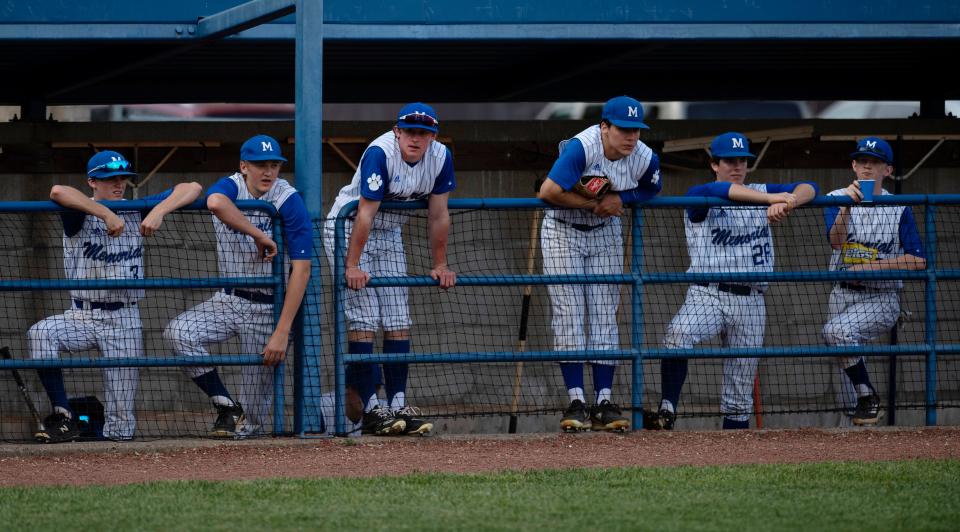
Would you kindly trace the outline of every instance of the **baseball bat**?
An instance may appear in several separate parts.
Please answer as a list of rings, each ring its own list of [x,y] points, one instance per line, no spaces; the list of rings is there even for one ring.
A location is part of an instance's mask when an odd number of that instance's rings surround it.
[[[523,361],[518,361],[515,366],[515,371],[508,433],[516,434],[523,367]],[[524,352],[526,347],[530,301],[532,292],[532,285],[524,285],[521,307],[521,315],[518,336],[518,352]],[[540,210],[535,210],[532,218],[527,259],[527,275],[532,275],[534,267],[536,245],[540,216]],[[539,191],[541,182],[538,178],[535,184],[535,191]]]
[[[24,382],[18,370],[12,367],[11,371],[18,388],[32,415],[36,424],[37,432],[43,432],[45,429],[42,419]],[[4,359],[12,359],[9,347],[5,346],[0,349],[0,355]]]

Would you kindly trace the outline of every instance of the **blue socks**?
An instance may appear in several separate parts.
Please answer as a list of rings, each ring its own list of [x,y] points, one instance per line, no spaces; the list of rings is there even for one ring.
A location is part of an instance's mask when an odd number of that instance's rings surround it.
[[[749,420],[742,421],[738,421],[734,420],[724,417],[723,420],[722,429],[726,430],[735,429],[749,429]]]
[[[666,359],[661,359],[661,372],[662,398],[670,402],[673,406],[675,410],[678,409],[680,394],[687,375],[688,364],[686,359]]]
[[[367,404],[370,402],[370,398],[376,395],[376,387],[373,372],[376,365],[370,364],[349,364],[346,369],[346,384],[355,388],[364,405],[364,412],[368,411],[377,405]],[[348,352],[352,354],[373,354],[373,342],[348,342]]]
[[[384,364],[384,381],[388,401],[392,404],[395,396],[399,393],[405,393],[409,370],[409,365],[405,363],[392,363],[390,364]],[[391,340],[385,339],[383,343],[383,353],[410,353],[410,340]]]
[[[869,389],[871,393],[876,394],[875,389],[870,381],[868,372],[865,366],[864,360],[861,358],[856,364],[844,369],[844,371],[850,379],[852,383],[858,391],[858,395],[862,396],[861,390],[865,389]]]
[[[66,393],[62,370],[59,368],[45,368],[36,370],[40,380],[50,400],[51,404],[54,408],[58,407],[70,411],[68,399]]]
[[[564,382],[568,389],[580,388],[581,390],[584,388],[583,363],[560,363],[560,366]]]
[[[233,402],[232,398],[222,382],[216,369],[213,370],[192,379],[203,392],[209,397],[221,396],[228,399]]]
[[[612,389],[616,365],[608,364],[591,363],[593,379],[594,390],[596,397],[596,404],[600,404],[604,400],[610,400],[609,394]]]

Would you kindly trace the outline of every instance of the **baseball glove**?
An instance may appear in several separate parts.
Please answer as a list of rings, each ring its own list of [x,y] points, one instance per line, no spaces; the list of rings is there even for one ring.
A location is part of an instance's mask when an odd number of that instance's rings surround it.
[[[589,199],[600,199],[610,190],[611,186],[609,178],[605,176],[582,176],[578,182],[574,186],[573,190],[578,194]]]

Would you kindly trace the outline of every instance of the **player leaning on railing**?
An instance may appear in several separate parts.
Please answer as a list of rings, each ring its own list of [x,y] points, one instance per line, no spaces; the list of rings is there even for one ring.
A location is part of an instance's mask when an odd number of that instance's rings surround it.
[[[817,195],[817,186],[810,182],[782,184],[745,184],[749,160],[756,157],[750,152],[747,138],[740,133],[730,132],[717,136],[711,143],[711,168],[715,176],[715,182],[692,187],[685,195],[715,197],[737,201],[765,204],[770,206],[729,206],[685,209],[684,224],[688,251],[691,261],[688,273],[746,272],[773,272],[774,254],[770,223],[782,222],[797,206],[810,202]],[[717,283],[694,283],[688,288],[684,304],[667,327],[663,345],[669,349],[689,349],[720,334],[725,347],[759,347],[763,345],[766,314],[764,295],[768,283],[758,282],[737,284],[721,282]],[[753,405],[752,391],[758,358],[725,358],[723,364],[721,409],[724,429],[747,429]],[[658,411],[657,428],[672,430],[679,405],[681,391],[687,375],[687,358],[664,358],[661,362],[662,399]]]
[[[384,332],[383,353],[408,353],[410,349],[410,318],[407,287],[368,288],[367,284],[372,277],[405,276],[407,267],[400,231],[408,215],[380,210],[381,201],[412,201],[426,199],[428,203],[428,229],[432,261],[431,275],[444,290],[455,285],[457,276],[447,265],[446,250],[450,221],[446,198],[456,185],[451,150],[436,140],[439,124],[434,108],[422,103],[410,103],[401,109],[394,127],[374,140],[363,153],[360,165],[349,184],[342,188],[327,218],[324,231],[324,242],[332,265],[334,254],[334,228],[337,215],[348,202],[359,200],[355,218],[347,222],[347,251],[345,259],[345,281],[349,289],[345,301],[345,311],[348,323],[348,351],[353,354],[372,353],[375,332],[382,326]],[[427,434],[434,425],[421,418],[418,409],[407,404],[405,395],[409,364],[393,363],[383,365],[388,406],[383,408],[377,396],[374,373],[380,367],[369,364],[352,364],[347,369],[347,384],[357,389],[364,403],[363,432],[376,435]]]
[[[625,203],[648,200],[662,189],[658,156],[639,139],[640,129],[645,129],[642,104],[633,98],[621,96],[610,99],[604,106],[600,124],[592,126],[560,144],[560,155],[538,193],[540,199],[566,209],[550,209],[545,214],[541,233],[544,273],[549,275],[618,273],[623,271],[623,243],[620,217]],[[616,284],[548,285],[551,300],[554,347],[559,351],[605,350],[618,348],[617,311],[620,299],[620,286]],[[560,422],[562,431],[602,430],[621,431],[629,428],[629,422],[612,401],[615,360],[591,360],[595,398],[594,405],[588,409],[584,391],[583,362],[561,362],[560,367],[570,402]]]
[[[891,194],[882,188],[882,181],[892,175],[893,151],[887,142],[874,136],[859,140],[856,151],[850,154],[856,179],[848,187],[830,192],[830,196],[848,196],[858,205],[826,208],[825,215],[827,236],[833,250],[830,271],[920,270],[927,267],[924,252],[911,207],[899,205],[861,206],[865,198]],[[829,318],[823,329],[823,338],[829,346],[853,346],[874,340],[894,326],[900,314],[899,293],[904,283],[898,280],[871,280],[867,281],[845,281],[837,283],[831,292],[829,302]],[[852,421],[856,425],[876,424],[879,419],[879,398],[871,382],[863,357],[839,357],[842,369],[853,385],[857,399]]]
[[[98,202],[123,200],[129,177],[135,175],[131,164],[118,152],[102,151],[92,157],[87,164],[87,182],[93,191],[92,199],[71,186],[57,185],[51,188],[50,199],[73,210],[62,212],[64,263],[67,279],[138,279],[143,277],[143,236],[151,236],[158,230],[167,214],[197,199],[203,189],[198,183],[182,183],[162,193],[141,199],[162,200],[142,220],[140,211],[112,211]],[[144,297],[144,289],[71,290],[71,306],[62,314],[47,318],[33,325],[28,332],[31,356],[36,359],[56,359],[61,350],[80,351],[98,347],[105,358],[138,357],[143,355],[142,326],[137,302]],[[131,440],[135,432],[134,402],[139,374],[137,368],[104,368],[105,417],[103,436],[114,440]],[[37,369],[40,380],[50,399],[52,411],[34,437],[40,442],[55,443],[76,439],[80,433],[76,418],[68,403],[62,370],[58,368]]]
[[[290,183],[279,177],[284,159],[278,141],[266,135],[256,135],[241,145],[239,171],[216,182],[207,192],[207,207],[212,212],[217,241],[218,270],[222,277],[269,277],[272,273],[272,260],[279,250],[272,239],[273,219],[266,213],[257,210],[241,211],[233,202],[240,200],[260,200],[274,205],[282,222],[290,269],[279,319],[274,325],[274,296],[272,291],[259,288],[227,288],[217,292],[208,300],[180,314],[166,328],[164,335],[180,356],[206,356],[208,344],[239,337],[242,354],[263,354],[263,365],[243,366],[238,401],[231,398],[215,367],[189,367],[186,373],[208,395],[219,413],[210,435],[223,438],[256,436],[262,434],[270,418],[273,401],[274,367],[285,359],[294,319],[302,301],[310,274],[310,261],[312,257],[312,228],[303,198]]]

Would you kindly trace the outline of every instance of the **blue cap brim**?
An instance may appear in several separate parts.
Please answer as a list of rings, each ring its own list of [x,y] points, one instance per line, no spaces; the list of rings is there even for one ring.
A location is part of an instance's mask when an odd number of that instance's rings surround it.
[[[892,165],[893,163],[880,154],[875,153],[871,152],[857,151],[850,154],[851,160],[854,160],[861,157],[871,157],[880,160],[889,165]]]
[[[137,176],[137,174],[135,173],[122,170],[119,170],[106,173],[98,173],[97,175],[93,176],[88,175],[88,178],[93,179],[105,179],[110,178],[116,176]]]
[[[608,119],[609,122],[621,128],[632,129],[649,129],[649,126],[643,123],[644,122],[634,121],[618,120]]]
[[[242,159],[251,162],[270,161],[277,161],[286,162],[288,161],[285,157],[276,155],[270,155],[266,156],[259,156],[261,157],[255,156],[250,158]]]
[[[438,127],[434,127],[418,124],[402,123],[398,123],[397,127],[401,129],[421,129],[429,131],[434,133],[438,133]]]
[[[737,157],[756,158],[756,155],[748,152],[747,153],[741,152],[723,152],[719,153],[713,153],[712,157],[716,159],[723,158],[733,158]]]

